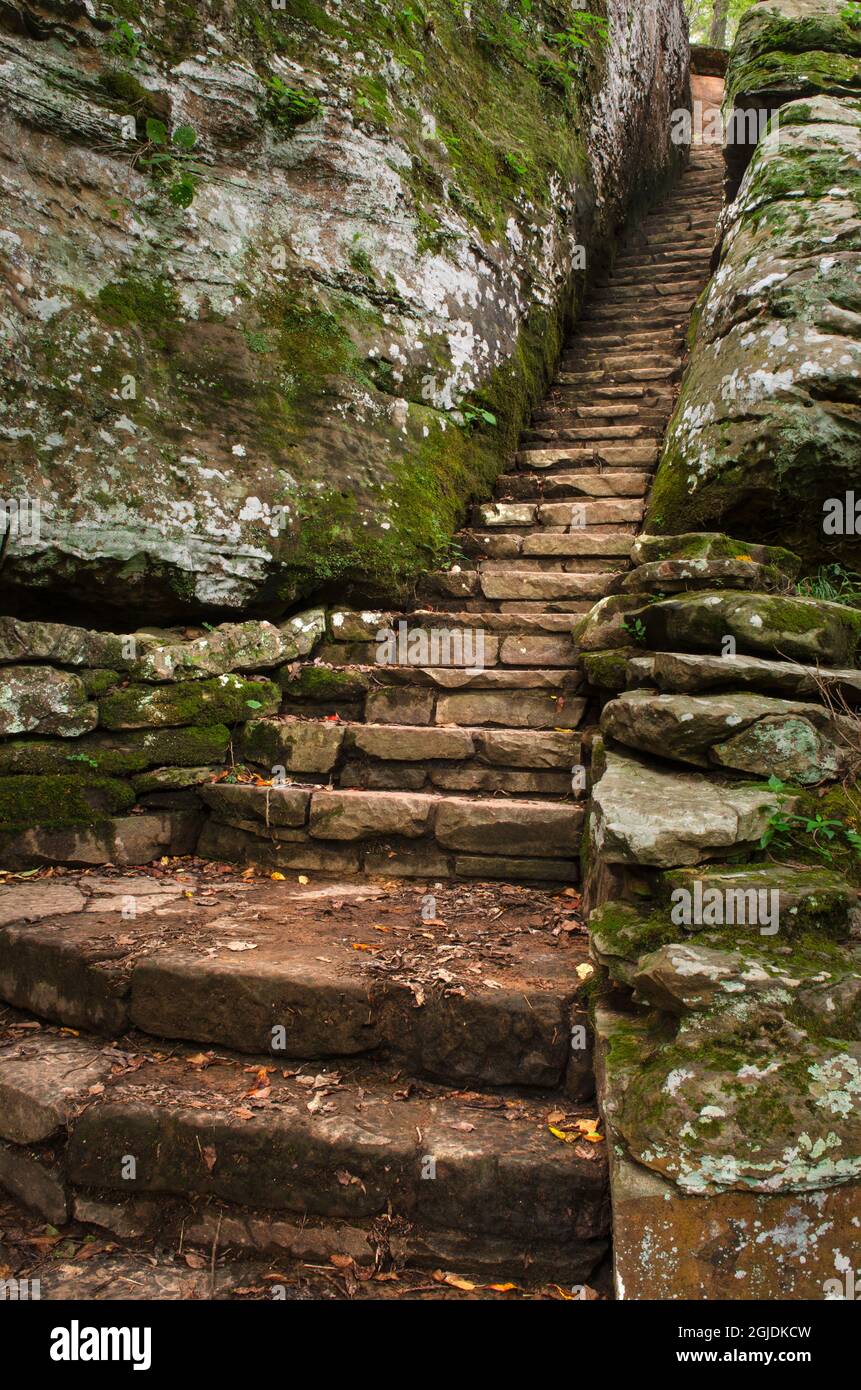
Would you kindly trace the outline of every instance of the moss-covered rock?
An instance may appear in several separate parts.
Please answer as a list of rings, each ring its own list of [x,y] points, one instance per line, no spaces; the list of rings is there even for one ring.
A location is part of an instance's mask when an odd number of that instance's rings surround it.
[[[99,702],[99,722],[105,728],[118,730],[150,727],[223,723],[232,724],[258,715],[276,712],[280,702],[280,694],[273,682],[263,679],[251,680],[235,675],[225,675],[220,677],[161,686],[132,685],[112,692]]]
[[[857,905],[857,895],[843,875],[821,865],[801,868],[793,865],[770,862],[766,864],[731,865],[727,864],[703,865],[693,869],[675,869],[660,874],[656,882],[658,901],[667,908],[677,890],[683,889],[692,896],[699,882],[703,903],[708,899],[725,907],[731,894],[735,933],[743,932],[741,902],[748,904],[752,893],[774,895],[779,915],[781,940],[801,934],[844,941],[849,938]],[[716,925],[716,918],[707,914],[704,922],[687,924],[686,930],[695,932]]]
[[[7,832],[25,831],[35,826],[54,828],[93,825],[117,813],[128,811],[135,804],[135,795],[130,785],[117,779],[95,776],[23,775],[12,777],[0,777],[0,830]]]
[[[700,651],[721,655],[727,651],[726,638],[732,638],[740,652],[767,657],[830,666],[855,666],[861,644],[861,611],[830,602],[771,594],[747,594],[724,591],[681,594],[646,606],[630,622],[640,621],[644,629],[644,645],[656,651]]]
[[[681,0],[614,0],[606,44],[596,29],[584,47],[565,36],[584,11],[578,0],[511,6],[504,0],[427,0],[419,12],[394,0],[289,0],[286,6],[209,0],[198,5],[120,6],[129,28],[120,32],[91,7],[46,11],[7,34],[10,81],[31,96],[16,107],[9,143],[18,158],[4,188],[15,357],[2,384],[9,424],[0,464],[9,494],[44,499],[39,539],[6,554],[3,580],[14,599],[61,596],[143,619],[276,612],[331,581],[388,591],[439,564],[472,496],[487,496],[551,370],[584,281],[575,248],[586,246],[591,269],[604,259],[626,203],[668,175],[678,159],[668,116],[685,103],[687,46]],[[82,167],[90,216],[77,216]]]
[[[215,725],[184,728],[144,729],[121,734],[94,733],[75,740],[11,740],[0,743],[0,774],[52,774],[121,776],[161,765],[190,766],[206,763],[222,763],[231,737],[226,725]]]
[[[713,693],[708,695],[660,694],[647,690],[626,691],[605,706],[601,718],[602,731],[619,742],[659,757],[702,767],[717,766],[768,779],[772,774],[782,780],[809,786],[832,780],[854,771],[851,751],[856,721],[831,715],[822,705],[780,699],[752,692]],[[854,763],[861,762],[860,745]]]
[[[861,304],[861,115],[857,102],[822,97],[782,109],[780,125],[761,140],[738,197],[729,210],[719,269],[711,282],[680,398],[665,443],[646,520],[650,533],[719,527],[750,541],[780,540],[813,565],[840,559],[850,570],[857,567],[858,540],[846,500],[861,474],[861,348],[857,328]],[[845,514],[843,527],[831,519],[836,502]]]
[[[0,735],[8,736],[25,733],[51,734],[73,737],[92,731],[97,721],[97,706],[89,701],[85,684],[78,676],[66,672],[38,666],[8,666],[2,670],[0,681]]]

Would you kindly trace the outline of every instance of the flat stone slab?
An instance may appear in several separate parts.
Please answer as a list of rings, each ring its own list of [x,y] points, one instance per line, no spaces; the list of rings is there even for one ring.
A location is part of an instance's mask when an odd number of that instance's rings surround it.
[[[720,784],[714,777],[665,770],[634,757],[613,751],[607,754],[606,769],[592,789],[591,848],[608,863],[636,864],[667,868],[701,863],[734,847],[752,847],[760,840],[772,812],[780,805],[779,798],[767,788]]]
[[[624,692],[604,707],[601,718],[602,731],[627,746],[658,756],[702,767],[719,766],[767,778],[772,775],[792,784],[812,785],[835,779],[851,768],[851,750],[858,737],[853,720],[831,715],[822,705],[787,700],[751,691],[715,692],[706,694],[666,693],[637,690]]]
[[[81,1039],[45,1036],[9,1044],[0,1048],[0,1137],[18,1144],[36,1143],[49,1137],[65,1126],[74,1112],[88,1100],[93,1088],[100,1088],[111,1072],[112,1058],[104,1050]]]
[[[666,692],[687,692],[731,688],[773,691],[791,696],[820,698],[823,687],[853,704],[861,703],[861,669],[820,667],[748,656],[726,656],[669,652],[658,652],[653,655],[633,658],[628,665],[629,678],[634,685],[654,684]]]
[[[101,880],[91,879],[88,909],[35,922],[20,921],[0,931],[0,993],[7,1001],[71,1027],[119,1033],[133,1025],[155,1036],[228,1046],[247,1053],[267,1053],[275,1063],[286,1058],[383,1053],[396,1056],[424,1074],[483,1084],[559,1085],[570,1060],[570,1021],[583,985],[577,969],[586,959],[585,937],[558,930],[566,900],[513,887],[435,889],[433,897],[390,888],[381,904],[379,888],[340,884],[303,889],[281,882],[167,883],[162,893],[126,891],[137,886],[131,877],[117,877],[113,903]],[[83,1045],[69,1039],[69,1056],[85,1056]],[[22,1135],[41,1138],[32,1124]]]
[[[538,1247],[555,1246],[561,1265],[568,1250],[582,1252],[583,1243],[602,1240],[607,1230],[606,1173],[603,1146],[565,1144],[549,1131],[558,1100],[443,1092],[429,1086],[413,1088],[374,1069],[356,1063],[266,1070],[265,1079],[242,1059],[218,1058],[201,1067],[182,1054],[143,1066],[113,1081],[76,1121],[68,1144],[68,1170],[72,1184],[123,1194],[199,1194],[258,1208],[351,1220],[367,1220],[387,1208],[431,1228],[456,1229],[496,1239],[518,1237]],[[135,1159],[135,1175],[129,1178],[128,1155]]]

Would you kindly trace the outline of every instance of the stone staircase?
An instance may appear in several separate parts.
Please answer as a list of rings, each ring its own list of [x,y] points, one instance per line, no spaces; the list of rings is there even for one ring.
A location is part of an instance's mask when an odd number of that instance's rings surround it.
[[[456,538],[463,561],[422,580],[411,613],[335,611],[313,660],[286,672],[281,714],[249,724],[235,754],[269,780],[277,768],[276,787],[212,785],[203,792],[211,813],[199,849],[204,855],[279,869],[544,883],[575,882],[595,713],[590,705],[571,628],[626,568],[676,393],[692,307],[708,276],[715,224],[721,205],[721,161],[718,151],[698,146],[688,169],[668,199],[628,236],[612,271],[590,296],[550,391],[525,432],[512,470],[499,477],[494,500],[474,508],[470,526]]]
[[[680,374],[691,307],[707,277],[721,184],[721,161],[701,148],[667,202],[629,236],[611,274],[594,292],[513,465],[459,539],[463,563],[426,577],[408,614],[334,612],[314,660],[282,668],[282,709],[247,722],[233,747],[237,765],[260,770],[202,786],[208,814],[193,867],[170,866],[163,873],[81,872],[3,890],[0,912],[0,1183],[53,1223],[76,1222],[167,1247],[264,1252],[305,1262],[349,1257],[381,1273],[405,1263],[519,1281],[598,1282],[610,1234],[606,1149],[597,1129],[585,992],[593,970],[572,901],[557,890],[577,881],[590,743],[596,723],[570,630],[627,565]],[[224,874],[224,862],[261,867],[290,883]],[[307,886],[302,869],[332,875],[337,883]],[[388,640],[395,659],[378,660]]]

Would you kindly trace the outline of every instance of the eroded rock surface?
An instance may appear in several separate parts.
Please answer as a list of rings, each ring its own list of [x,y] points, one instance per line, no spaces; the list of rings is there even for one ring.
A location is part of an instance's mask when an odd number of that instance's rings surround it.
[[[673,165],[669,113],[685,103],[687,43],[680,0],[610,0],[607,44],[594,32],[584,49],[559,41],[581,6],[537,4],[516,19],[496,0],[460,12],[433,0],[422,17],[396,4],[259,5],[121,6],[122,21],[82,0],[59,8],[24,2],[0,40],[4,96],[2,257],[6,413],[1,422],[6,493],[39,506],[38,526],[18,526],[5,561],[4,580],[22,605],[58,596],[161,621],[200,610],[275,612],[334,577],[385,587],[423,571],[447,545],[471,494],[488,492],[547,376],[572,299],[577,245],[600,255],[631,192]]]

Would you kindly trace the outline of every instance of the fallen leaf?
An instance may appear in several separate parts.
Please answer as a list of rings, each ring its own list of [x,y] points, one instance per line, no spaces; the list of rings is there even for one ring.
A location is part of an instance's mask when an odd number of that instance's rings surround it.
[[[477,1287],[474,1283],[459,1276],[440,1270],[433,1272],[433,1279],[438,1283],[443,1283],[452,1287],[465,1291],[472,1291]]]
[[[286,881],[286,876],[278,871],[275,871],[270,874],[270,878],[275,881]]]
[[[201,1148],[201,1153],[207,1168],[210,1172],[213,1170],[217,1160],[217,1154],[214,1146],[208,1145]]]

